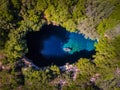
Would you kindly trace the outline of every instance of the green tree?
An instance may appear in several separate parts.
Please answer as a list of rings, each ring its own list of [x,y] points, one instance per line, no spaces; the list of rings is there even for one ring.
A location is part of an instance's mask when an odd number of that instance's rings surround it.
[[[30,68],[27,68],[27,70],[24,70],[23,68],[23,72],[25,80],[25,89],[28,89],[35,90],[33,89],[40,90],[38,89],[43,90],[48,90],[54,88],[52,87],[48,84],[48,79],[47,74],[43,71],[42,70],[36,71]]]

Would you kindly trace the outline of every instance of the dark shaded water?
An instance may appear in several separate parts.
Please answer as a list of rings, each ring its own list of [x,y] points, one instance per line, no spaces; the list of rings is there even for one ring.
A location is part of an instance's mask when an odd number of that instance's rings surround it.
[[[69,63],[73,63],[77,61],[79,58],[83,57],[88,58],[92,58],[92,55],[95,54],[94,47],[94,43],[97,41],[93,41],[89,39],[85,39],[83,35],[80,34],[67,32],[65,29],[59,26],[47,25],[46,25],[42,27],[42,29],[38,32],[29,32],[26,37],[27,37],[27,42],[28,50],[29,50],[28,54],[25,54],[29,57],[28,58],[32,59],[35,64],[39,66],[47,66],[53,64],[59,65],[57,66],[63,65],[67,62]],[[69,51],[65,51],[64,48],[67,48],[71,50]]]

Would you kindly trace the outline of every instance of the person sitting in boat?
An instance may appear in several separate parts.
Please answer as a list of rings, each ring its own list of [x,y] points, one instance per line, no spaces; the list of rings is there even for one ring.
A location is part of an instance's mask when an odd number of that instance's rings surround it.
[[[64,47],[63,50],[67,52],[69,52],[73,49],[69,47],[68,47]]]

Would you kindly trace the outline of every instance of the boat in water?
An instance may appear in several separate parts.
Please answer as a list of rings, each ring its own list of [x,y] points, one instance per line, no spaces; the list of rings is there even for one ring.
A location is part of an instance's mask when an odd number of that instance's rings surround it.
[[[69,47],[66,47],[62,49],[66,52],[69,52],[73,49]]]

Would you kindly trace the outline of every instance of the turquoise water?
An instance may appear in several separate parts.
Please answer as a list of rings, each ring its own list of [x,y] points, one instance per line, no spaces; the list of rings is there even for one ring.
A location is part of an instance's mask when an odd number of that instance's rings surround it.
[[[85,39],[83,35],[81,34],[74,33],[70,33],[69,35],[69,39],[68,39],[67,43],[64,44],[63,47],[64,48],[68,47],[71,48],[71,51],[67,53],[72,54],[74,54],[72,53],[78,52],[82,50],[85,50],[90,51],[95,49],[94,45],[96,41],[94,41],[89,39]]]

